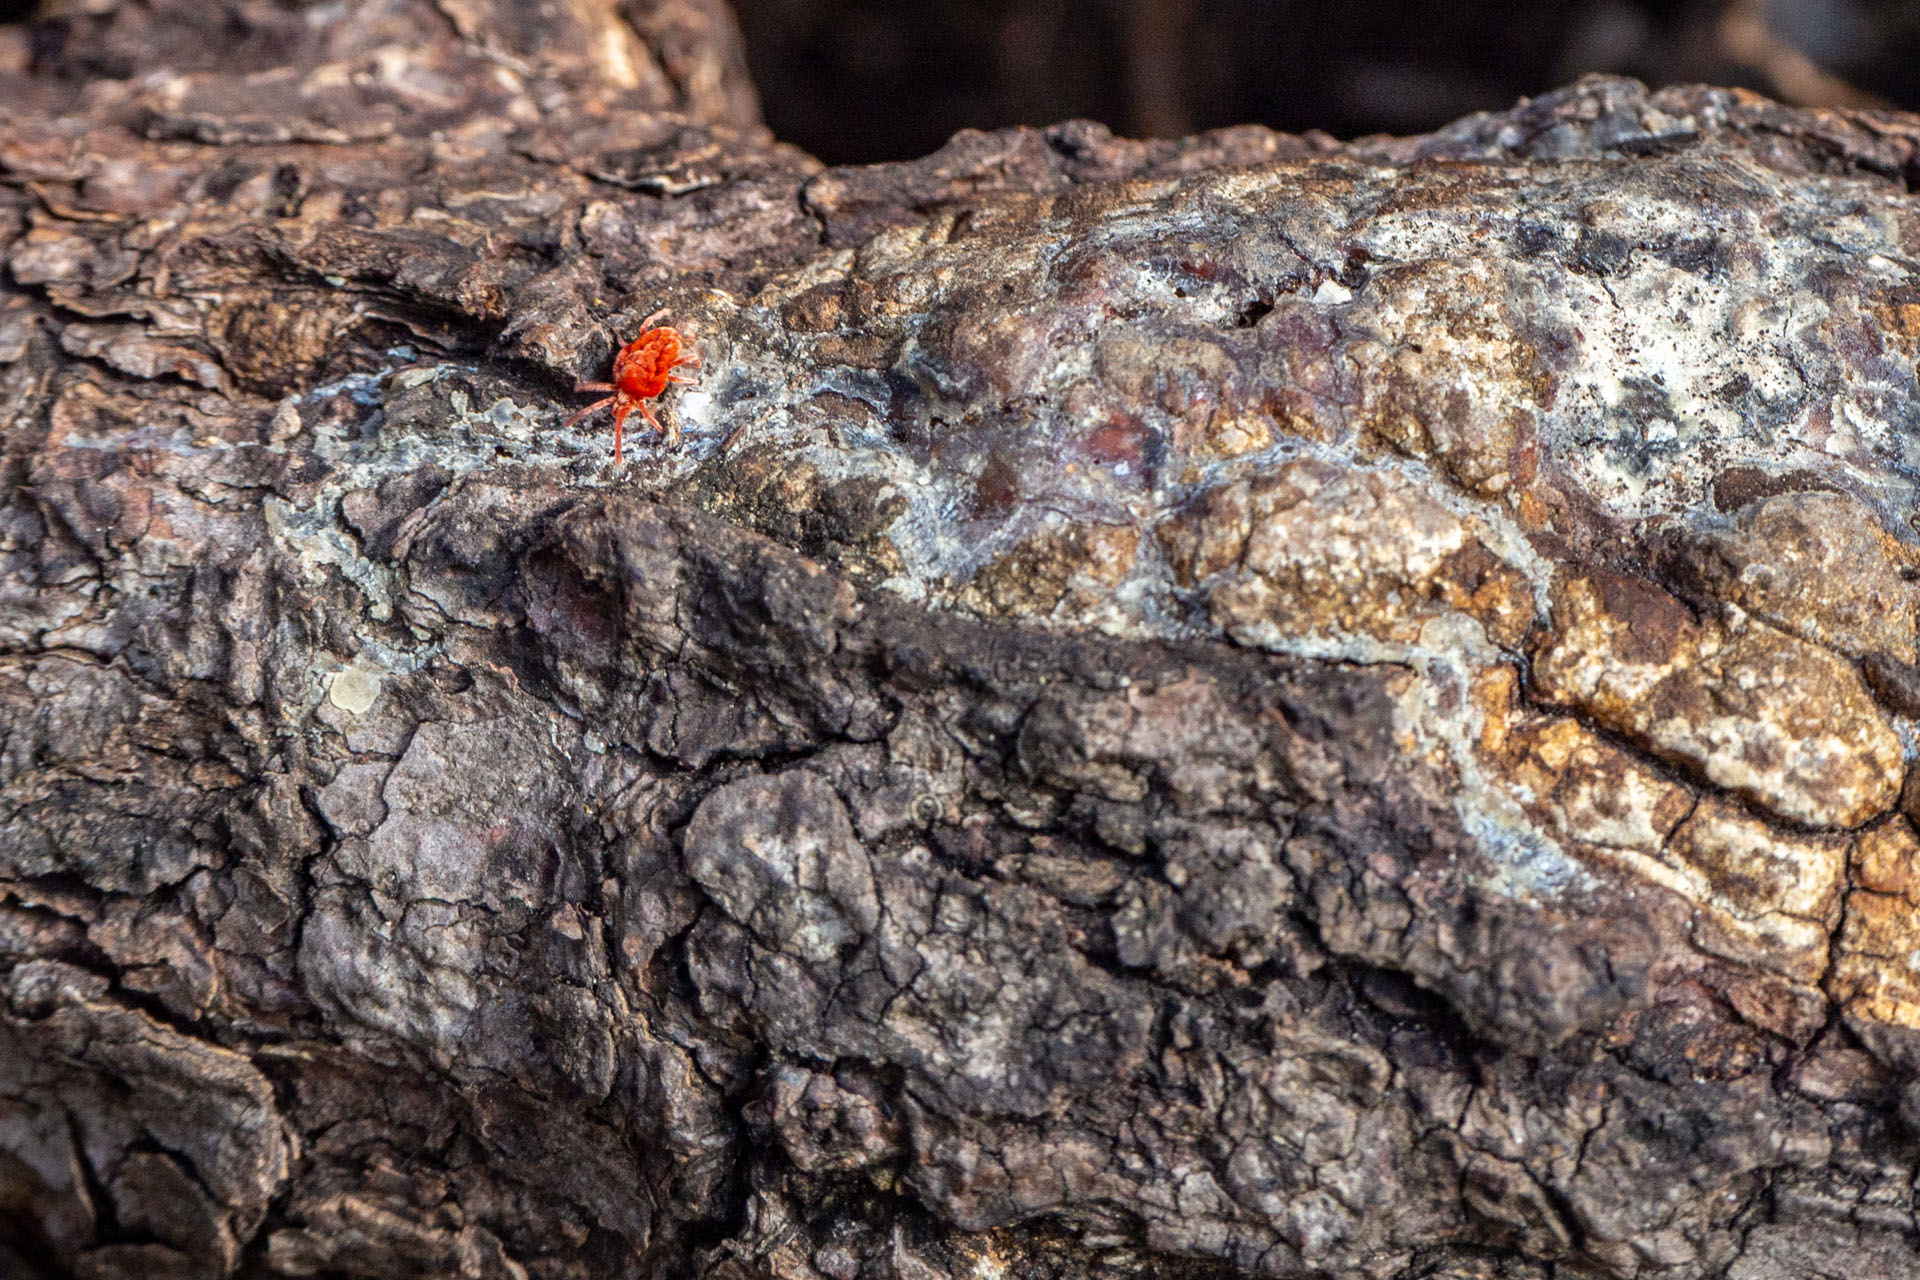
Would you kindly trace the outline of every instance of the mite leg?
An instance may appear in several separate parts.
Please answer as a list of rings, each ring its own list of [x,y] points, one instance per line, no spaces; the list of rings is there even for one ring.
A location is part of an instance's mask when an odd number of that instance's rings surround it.
[[[676,374],[669,374],[667,380],[672,383],[683,385],[697,385],[697,380],[692,378],[686,377]]]
[[[668,308],[662,308],[641,321],[638,327],[639,332],[643,333],[668,314]]]
[[[563,423],[561,429],[565,430],[570,428],[594,412],[614,402],[616,397],[609,396],[578,411]]]
[[[611,392],[616,389],[611,383],[576,380],[573,390],[577,392],[596,391]]]
[[[625,419],[635,406],[635,402],[627,401],[616,406],[614,413],[614,454],[616,465],[622,461],[623,429]]]

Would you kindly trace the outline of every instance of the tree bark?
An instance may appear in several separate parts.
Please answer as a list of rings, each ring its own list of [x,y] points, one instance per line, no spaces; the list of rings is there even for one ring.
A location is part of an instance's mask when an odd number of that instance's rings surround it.
[[[1792,111],[1742,93],[1594,81],[1420,138],[1342,143],[1251,128],[1138,144],[1086,123],[962,136],[922,162],[829,171],[759,129],[729,16],[717,3],[366,3],[307,9],[97,4],[45,19],[0,92],[0,422],[0,1270],[31,1276],[891,1277],[1229,1275],[1473,1278],[1915,1276],[1916,857],[1916,291],[1913,117]],[[634,439],[616,466],[602,421],[561,428],[643,317],[662,307],[704,362],[656,402],[682,440]]]

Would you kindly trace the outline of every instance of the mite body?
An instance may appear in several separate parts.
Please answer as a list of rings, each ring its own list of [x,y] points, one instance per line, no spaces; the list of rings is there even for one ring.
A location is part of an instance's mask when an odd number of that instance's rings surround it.
[[[624,421],[637,408],[669,446],[678,443],[678,429],[663,426],[644,401],[660,396],[671,383],[690,384],[695,380],[673,372],[678,367],[698,367],[702,360],[697,353],[683,354],[683,335],[672,326],[650,327],[666,313],[662,310],[641,321],[641,333],[619,351],[614,360],[612,383],[577,381],[575,391],[604,391],[612,394],[578,411],[562,425],[566,430],[603,407],[612,406],[614,421],[614,452],[616,463],[621,460]]]

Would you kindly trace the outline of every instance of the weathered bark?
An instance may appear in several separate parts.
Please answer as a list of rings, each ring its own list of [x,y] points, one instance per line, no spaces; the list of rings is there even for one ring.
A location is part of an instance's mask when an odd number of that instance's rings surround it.
[[[1902,796],[1920,698],[1915,635],[1915,120],[1789,111],[1745,95],[1596,82],[1425,138],[1344,146],[1250,129],[1149,146],[1086,125],[963,137],[920,163],[828,172],[759,131],[717,6],[366,5],[304,11],[90,6],[9,90],[0,157],[0,388],[5,424],[0,593],[0,1268],[24,1274],[890,1277],[1221,1273],[1411,1277],[1915,1275],[1917,800]],[[665,305],[705,355],[700,384],[663,399],[686,439],[611,463],[601,426],[557,429],[640,317]]]

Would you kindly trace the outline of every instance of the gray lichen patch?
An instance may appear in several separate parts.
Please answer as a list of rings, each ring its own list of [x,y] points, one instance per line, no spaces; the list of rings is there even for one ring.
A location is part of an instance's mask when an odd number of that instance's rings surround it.
[[[868,475],[900,508],[887,530],[889,588],[930,605],[1140,637],[1217,636],[1279,652],[1413,665],[1430,684],[1405,702],[1405,727],[1450,764],[1497,861],[1561,838],[1523,815],[1531,800],[1460,747],[1484,730],[1470,701],[1447,691],[1500,665],[1530,672],[1539,689],[1719,791],[1799,825],[1853,827],[1892,808],[1908,753],[1851,661],[1869,653],[1914,662],[1909,417],[1920,394],[1900,337],[1911,212],[1870,174],[1803,180],[1763,163],[1719,123],[1729,106],[1710,96],[1633,106],[1693,143],[1628,161],[1597,141],[1565,164],[1494,162],[1446,170],[1387,164],[1382,153],[1285,160],[1171,184],[1157,177],[927,216],[771,281],[723,326],[732,369],[706,410],[722,419],[750,404],[759,458],[786,456],[799,474]],[[1567,583],[1640,538],[1642,573],[1667,574],[1711,615],[1685,622],[1686,653],[1640,655],[1637,622],[1601,629],[1565,619]],[[1825,492],[1764,495],[1768,477],[1814,477]],[[1760,505],[1726,508],[1741,480],[1759,476]],[[1453,648],[1463,622],[1487,648]],[[797,362],[815,373],[769,378]]]
[[[742,319],[789,312],[796,297],[835,299],[808,312],[826,332],[735,328],[730,350],[746,369],[763,343],[841,370],[892,438],[932,473],[929,496],[954,523],[956,539],[920,571],[967,574],[1039,508],[1155,523],[1184,489],[1236,458],[1259,461],[1311,441],[1361,461],[1383,449],[1426,459],[1440,482],[1570,536],[1580,516],[1631,521],[1705,508],[1715,477],[1733,467],[1823,470],[1885,510],[1904,501],[1900,407],[1915,396],[1911,364],[1868,349],[1871,299],[1902,289],[1899,206],[1861,206],[1840,246],[1827,237],[1831,192],[1795,186],[1711,144],[1692,153],[1625,166],[1602,200],[1586,193],[1587,168],[1481,169],[1469,177],[1323,161],[1283,163],[1179,185],[1140,183],[1105,200],[1037,198],[1023,212],[941,237],[938,223],[893,232],[853,257],[839,283],[809,270],[799,293],[775,282]],[[779,387],[754,386],[755,398],[806,418],[808,402]],[[1865,288],[1825,287],[1845,273]]]

